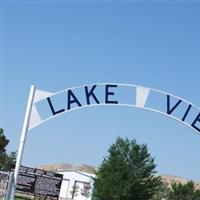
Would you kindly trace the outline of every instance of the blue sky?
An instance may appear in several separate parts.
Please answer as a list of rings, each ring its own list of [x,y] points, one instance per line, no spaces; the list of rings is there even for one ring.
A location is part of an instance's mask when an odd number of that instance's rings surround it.
[[[1,93],[3,108],[2,126],[7,136],[10,140],[9,151],[17,150],[30,86],[34,84],[40,89],[55,92],[66,88],[94,82],[111,82],[137,84],[159,89],[184,98],[199,106],[200,106],[199,80],[200,70],[200,26],[199,22],[200,16],[200,1],[191,3],[184,1],[168,2],[164,1],[144,2],[140,3],[132,1],[123,3],[118,1],[113,2],[83,1],[73,2],[62,1],[58,2],[48,1],[15,1],[3,1],[1,6],[3,27],[1,31],[3,37],[2,46],[2,89]],[[98,166],[106,155],[107,149],[115,140],[117,136],[126,137],[130,139],[135,139],[140,143],[147,143],[150,151],[157,164],[157,171],[161,174],[168,174],[180,176],[200,181],[200,175],[198,171],[200,167],[199,153],[200,149],[200,136],[192,130],[169,118],[142,110],[116,107],[99,107],[85,109],[65,114],[46,123],[34,129],[29,132],[23,160],[23,164],[29,166],[37,166],[50,163],[73,163],[78,164],[83,163]]]

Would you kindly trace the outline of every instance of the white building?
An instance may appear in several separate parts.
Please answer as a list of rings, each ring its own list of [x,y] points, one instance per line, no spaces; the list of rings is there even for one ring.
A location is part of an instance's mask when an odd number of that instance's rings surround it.
[[[54,165],[46,165],[39,168],[50,171],[53,171],[57,173],[63,174],[63,179],[60,192],[60,199],[67,200],[72,200],[70,199],[77,200],[91,200],[92,193],[93,189],[93,183],[94,183],[93,179],[95,176],[95,168],[91,166],[85,165],[78,166],[67,164],[58,164]]]

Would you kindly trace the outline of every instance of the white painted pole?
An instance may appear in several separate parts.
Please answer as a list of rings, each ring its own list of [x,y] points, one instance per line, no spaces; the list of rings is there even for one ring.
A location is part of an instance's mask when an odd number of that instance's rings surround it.
[[[28,131],[30,118],[32,106],[33,105],[34,97],[36,89],[36,88],[33,84],[30,89],[30,91],[27,106],[24,121],[21,135],[19,147],[17,154],[16,164],[14,174],[14,190],[13,197],[14,199],[15,192],[17,181],[18,176],[20,169],[22,159],[24,150],[24,148],[26,140],[26,136]]]

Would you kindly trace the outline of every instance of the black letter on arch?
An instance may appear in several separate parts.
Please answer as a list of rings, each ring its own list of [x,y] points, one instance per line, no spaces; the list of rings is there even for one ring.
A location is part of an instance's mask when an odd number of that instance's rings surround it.
[[[200,132],[200,128],[195,125],[197,124],[195,123],[200,122],[200,113],[199,113],[191,125],[191,126],[199,132]]]
[[[85,86],[85,92],[86,96],[87,104],[90,105],[90,96],[92,96],[96,103],[99,104],[100,104],[99,100],[97,98],[94,93],[93,93],[96,87],[96,85],[93,85],[93,86],[89,92],[88,90],[88,86]]]
[[[68,90],[68,104],[67,109],[70,110],[71,108],[71,104],[76,103],[79,107],[83,106],[81,104],[71,90]],[[72,100],[71,98],[72,96]]]
[[[177,103],[171,108],[170,107],[170,95],[167,94],[167,114],[171,115],[171,114],[177,107],[177,106],[183,101],[179,99]]]
[[[110,92],[109,89],[109,88],[113,88],[111,87],[115,88],[118,86],[116,85],[106,85],[105,96],[105,103],[108,104],[118,104],[118,101],[113,101],[108,99],[110,95],[111,96],[112,95],[113,97],[115,93],[114,92]]]
[[[53,115],[57,115],[58,114],[65,111],[65,109],[63,109],[56,111],[55,110],[52,103],[50,98],[48,96],[47,101],[50,107],[51,111]]]
[[[180,120],[185,121],[185,119],[187,116],[192,106],[190,103],[182,119]]]

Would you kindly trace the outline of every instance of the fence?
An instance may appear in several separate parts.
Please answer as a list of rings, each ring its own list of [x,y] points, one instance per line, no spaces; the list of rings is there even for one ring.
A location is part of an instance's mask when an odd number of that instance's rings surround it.
[[[0,171],[0,200],[5,198],[7,186],[9,178],[9,173],[8,172],[4,172]]]

